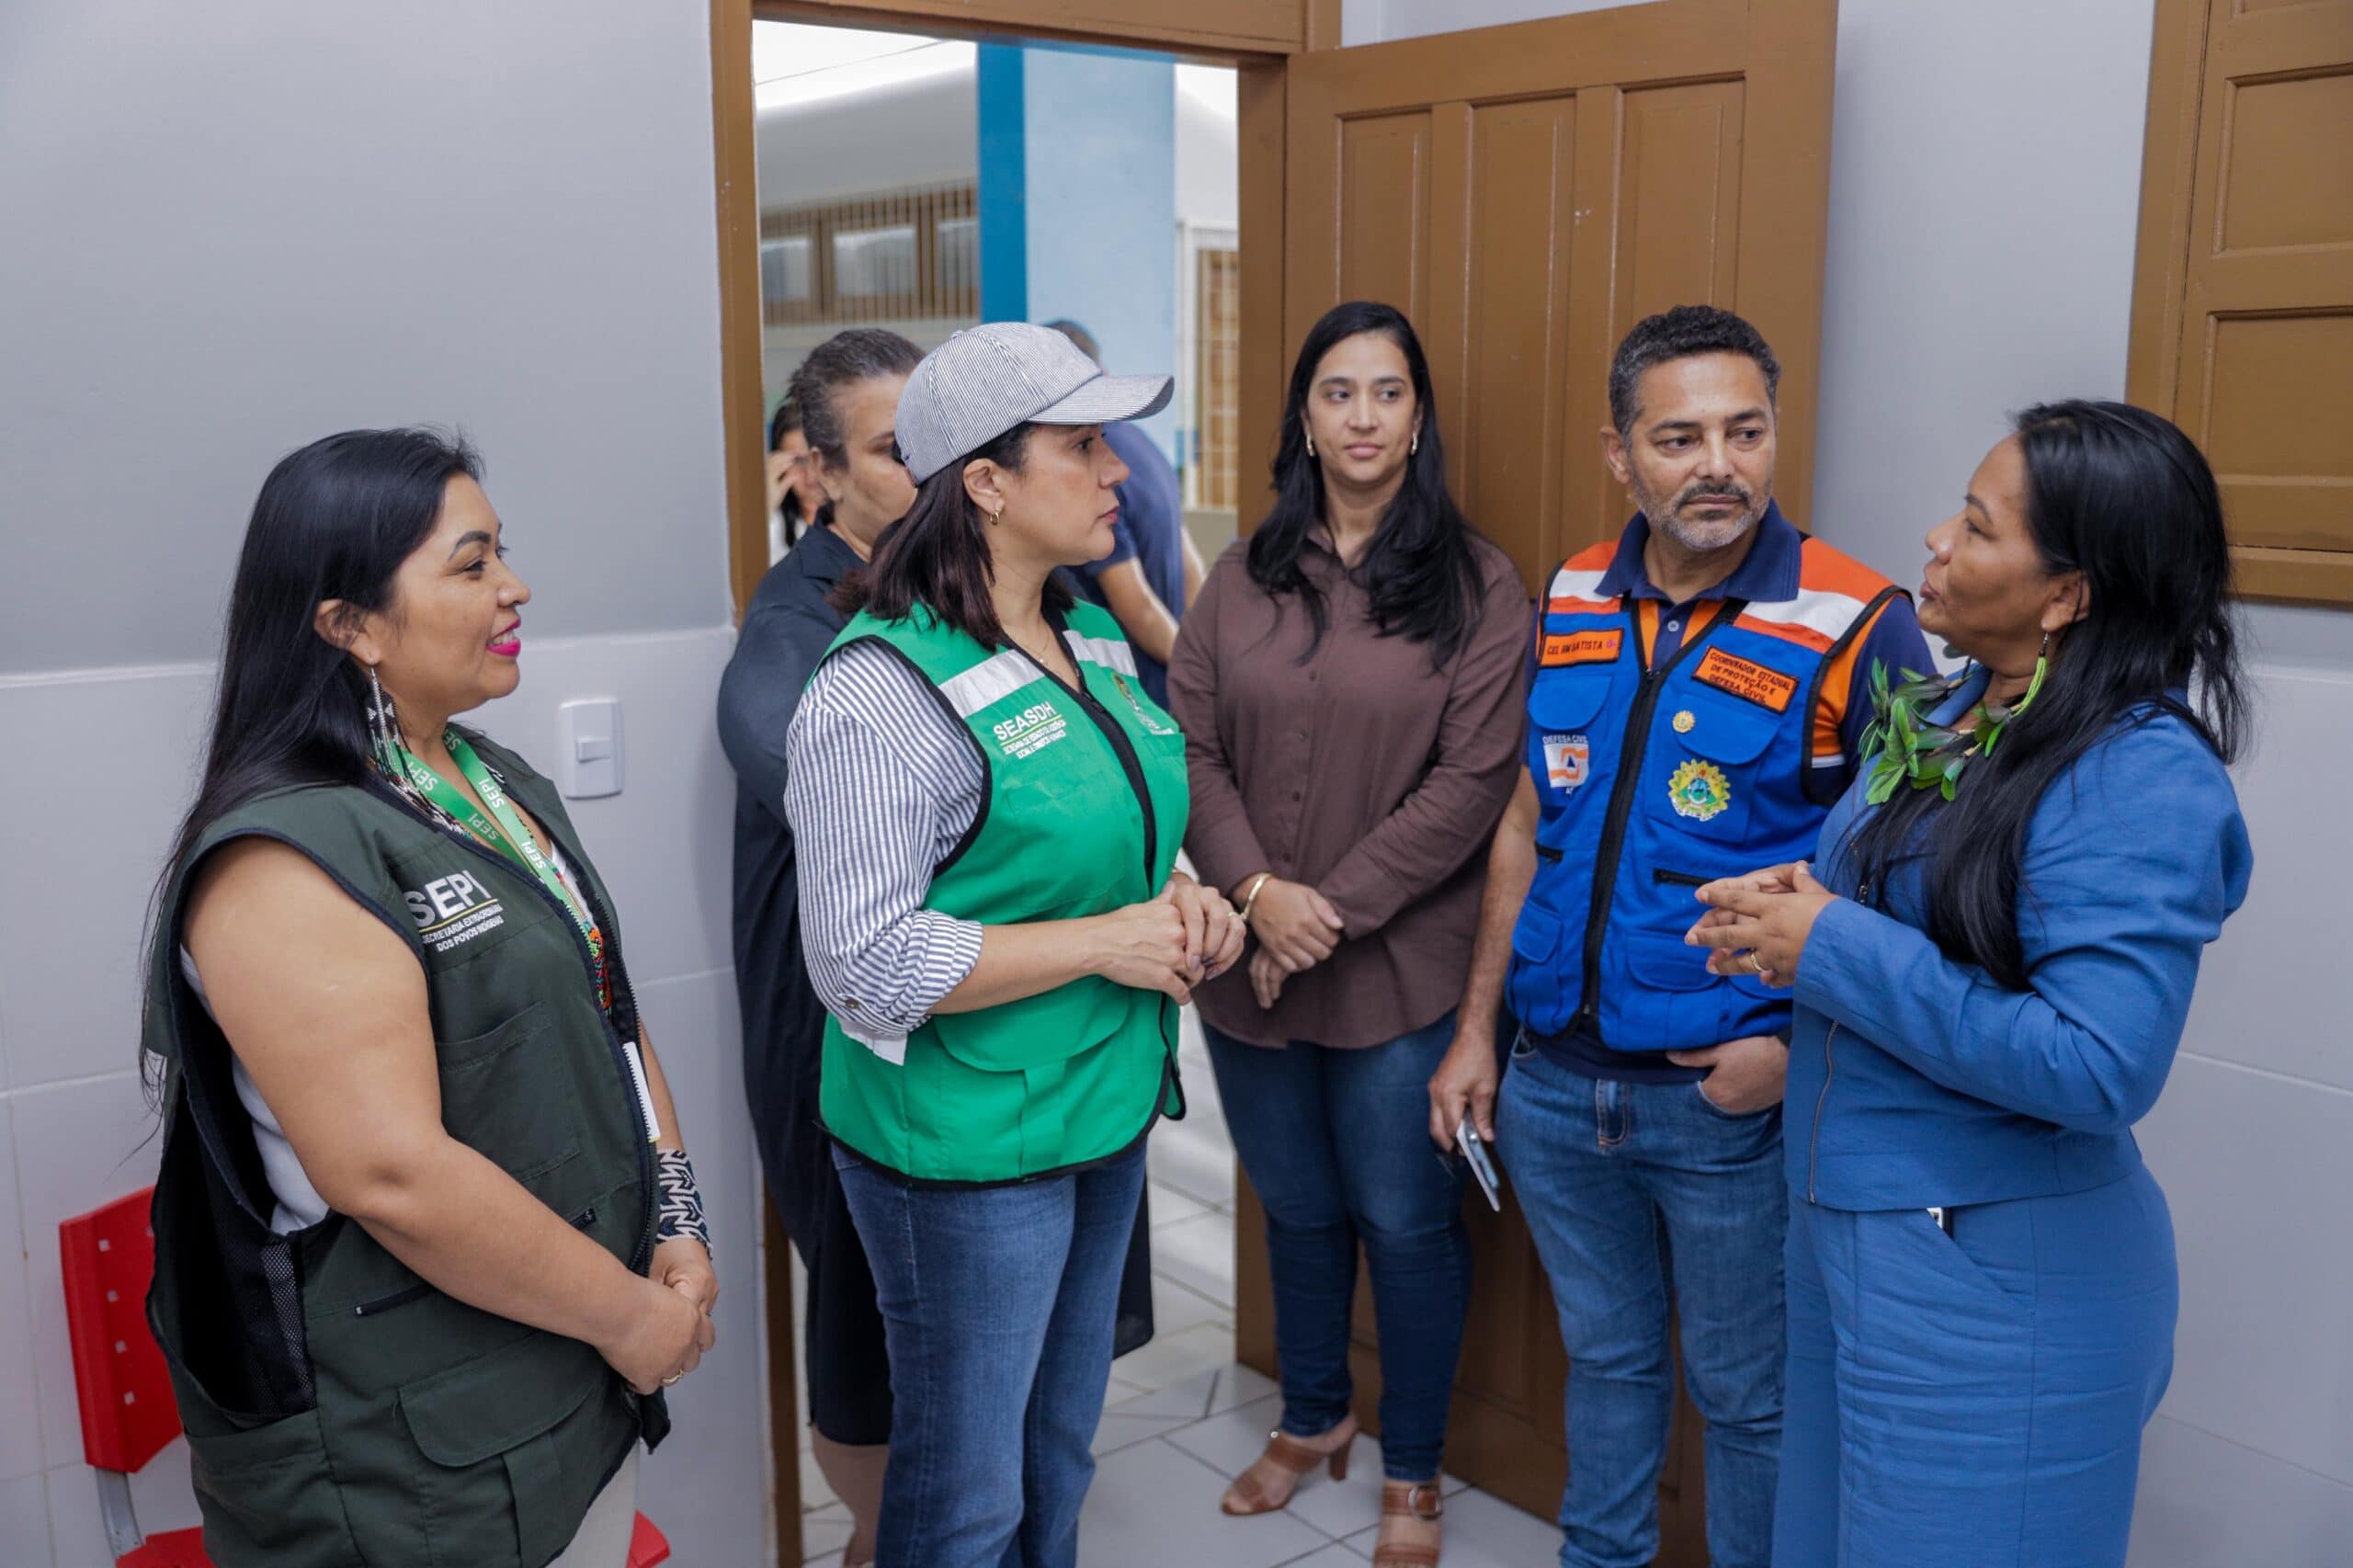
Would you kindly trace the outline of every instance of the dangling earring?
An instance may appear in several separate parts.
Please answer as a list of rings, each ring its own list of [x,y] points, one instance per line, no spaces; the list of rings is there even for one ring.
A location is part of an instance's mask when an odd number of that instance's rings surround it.
[[[1409,456],[1417,456],[1419,439],[1418,429],[1416,429],[1412,437],[1409,447]]]
[[[2049,667],[2049,653],[2052,635],[2046,631],[2042,637],[2036,667],[2028,688],[2011,712],[2013,718],[2026,710],[2043,687]]]
[[[1312,432],[1305,435],[1305,446],[1306,455],[1312,459],[1316,455]]]
[[[404,771],[401,765],[401,755],[404,749],[393,710],[381,687],[375,666],[368,665],[369,695],[365,706],[373,756],[382,769],[398,784],[406,785]]]

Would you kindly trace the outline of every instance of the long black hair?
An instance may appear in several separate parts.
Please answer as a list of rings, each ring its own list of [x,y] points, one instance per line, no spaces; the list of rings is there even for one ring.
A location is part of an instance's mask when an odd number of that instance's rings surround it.
[[[2086,614],[2052,642],[2050,674],[2037,699],[2005,729],[1995,753],[1973,758],[1949,806],[1937,790],[1901,788],[1886,806],[1866,817],[1844,847],[1865,883],[1881,889],[1897,861],[1925,852],[1929,865],[1928,932],[1949,957],[1982,967],[2008,990],[2028,986],[2017,916],[2028,827],[2044,791],[2115,728],[2172,714],[2188,723],[2226,763],[2237,757],[2249,734],[2249,700],[2229,597],[2232,572],[2220,494],[2206,460],[2182,432],[2161,416],[2120,403],[2073,400],[2031,406],[2013,420],[2026,466],[2029,528],[2045,571],[2083,573],[2088,595]]]
[[[835,608],[848,615],[865,609],[886,620],[903,619],[918,606],[989,649],[1007,642],[993,598],[994,560],[986,531],[990,525],[964,486],[964,471],[971,462],[985,459],[1013,472],[1021,472],[1034,423],[1022,423],[948,464],[921,483],[908,513],[879,534],[870,563],[841,577],[829,598]],[[1067,611],[1074,601],[1059,572],[1047,577],[1043,590],[1043,608],[1053,616]]]
[[[350,655],[324,639],[314,624],[322,602],[340,599],[348,623],[392,608],[392,584],[400,566],[432,533],[449,481],[482,478],[481,458],[460,436],[426,429],[355,430],[324,437],[285,457],[270,472],[256,502],[233,579],[216,700],[202,773],[193,802],[180,823],[157,887],[152,943],[176,942],[176,933],[165,929],[161,899],[207,828],[237,807],[278,789],[305,784],[359,783],[369,767],[366,679]]]
[[[1321,464],[1307,449],[1306,407],[1319,364],[1336,345],[1359,334],[1377,334],[1395,343],[1407,362],[1419,415],[1418,450],[1408,459],[1402,486],[1386,509],[1354,573],[1366,590],[1378,632],[1427,642],[1435,667],[1449,662],[1472,627],[1483,589],[1472,542],[1475,533],[1452,499],[1446,479],[1444,447],[1426,355],[1407,318],[1392,305],[1370,301],[1350,301],[1328,311],[1310,330],[1293,366],[1272,467],[1277,501],[1250,538],[1245,562],[1253,582],[1272,598],[1297,596],[1311,619],[1313,651],[1328,626],[1328,605],[1300,561],[1312,530],[1326,517]]]

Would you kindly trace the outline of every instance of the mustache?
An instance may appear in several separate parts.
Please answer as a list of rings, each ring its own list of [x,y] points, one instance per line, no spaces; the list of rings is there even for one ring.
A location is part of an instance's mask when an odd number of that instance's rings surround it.
[[[1704,484],[1692,487],[1678,494],[1673,508],[1677,510],[1697,501],[1707,499],[1729,499],[1747,506],[1753,499],[1752,493],[1744,486],[1736,483],[1723,486]]]

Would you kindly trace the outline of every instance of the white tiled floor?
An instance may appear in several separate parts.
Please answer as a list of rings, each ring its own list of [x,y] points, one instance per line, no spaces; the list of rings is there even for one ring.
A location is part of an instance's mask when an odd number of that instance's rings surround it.
[[[1360,1437],[1345,1483],[1319,1471],[1302,1483],[1287,1510],[1242,1520],[1222,1516],[1217,1504],[1229,1480],[1256,1458],[1279,1414],[1279,1395],[1267,1378],[1233,1363],[1233,1153],[1195,1019],[1187,1013],[1181,1061],[1191,1112],[1156,1130],[1147,1153],[1154,1236],[1155,1338],[1114,1364],[1097,1442],[1097,1471],[1082,1517],[1082,1568],[1358,1568],[1369,1562],[1379,1519],[1381,1460],[1376,1441]],[[1561,1540],[1555,1527],[1448,1477],[1445,1568],[1532,1568],[1555,1562]],[[836,1568],[849,1528],[847,1516],[803,1454],[804,1548],[810,1564]]]

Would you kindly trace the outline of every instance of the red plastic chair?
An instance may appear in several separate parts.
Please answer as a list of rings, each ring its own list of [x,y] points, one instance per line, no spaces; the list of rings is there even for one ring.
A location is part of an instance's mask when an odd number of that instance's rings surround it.
[[[182,1431],[165,1360],[145,1323],[144,1303],[154,1267],[149,1187],[60,1223],[60,1240],[69,1332],[86,1460],[97,1471],[103,1520],[118,1568],[211,1568],[197,1528],[144,1536],[136,1520],[128,1480]],[[641,1513],[636,1518],[627,1568],[654,1568],[670,1559],[670,1546],[657,1528]]]

